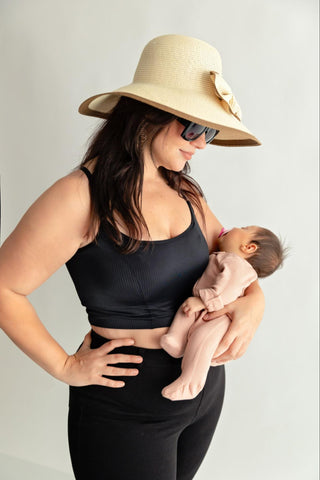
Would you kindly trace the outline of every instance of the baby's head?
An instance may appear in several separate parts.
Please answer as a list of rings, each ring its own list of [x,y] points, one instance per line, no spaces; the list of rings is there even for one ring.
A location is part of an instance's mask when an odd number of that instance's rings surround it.
[[[286,250],[277,236],[269,230],[258,226],[247,226],[249,227],[235,228],[228,230],[222,230],[218,239],[218,244],[219,250],[236,254],[247,260],[253,267],[260,278],[266,277],[270,275],[281,266],[286,255]]]

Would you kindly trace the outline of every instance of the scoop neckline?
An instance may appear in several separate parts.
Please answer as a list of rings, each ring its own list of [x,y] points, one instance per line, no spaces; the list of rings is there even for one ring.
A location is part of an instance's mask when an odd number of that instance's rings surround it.
[[[191,221],[189,226],[183,232],[176,236],[168,239],[158,240],[140,240],[141,245],[151,244],[162,245],[170,244],[183,238],[188,234],[191,229],[193,229],[196,223],[195,218],[192,207],[190,202],[187,198],[186,201],[189,207],[191,216]],[[99,238],[106,236],[109,241],[110,239],[103,228],[101,222],[100,224],[96,238],[101,237]],[[91,246],[95,243],[95,239],[90,242],[79,249],[80,250],[86,249],[86,248]],[[135,240],[134,238],[129,236],[122,232],[120,232],[120,235],[128,240]]]
[[[187,229],[178,235],[177,236],[166,239],[158,240],[140,240],[141,244],[154,243],[158,244],[162,244],[171,243],[179,239],[184,236],[193,228],[194,224],[194,219],[192,213],[191,214],[191,222]],[[121,232],[120,233],[122,237],[124,237],[129,240],[137,240]]]
[[[184,231],[177,235],[177,236],[166,239],[158,240],[140,240],[140,243],[144,245],[150,243],[155,244],[153,243],[159,244],[163,244],[170,243],[174,241],[179,239],[188,233],[193,227],[195,223],[194,216],[190,202],[188,199],[185,199],[190,211],[191,217],[191,221],[189,225]],[[120,232],[121,236],[127,239],[128,240],[137,240],[132,237],[129,236],[122,232]]]

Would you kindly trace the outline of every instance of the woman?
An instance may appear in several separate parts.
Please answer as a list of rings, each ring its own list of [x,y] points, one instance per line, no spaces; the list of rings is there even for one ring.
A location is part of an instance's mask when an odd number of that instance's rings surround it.
[[[193,284],[207,266],[209,253],[215,250],[217,238],[222,226],[207,206],[200,188],[187,174],[189,159],[209,143],[220,145],[259,145],[258,140],[242,125],[240,109],[229,87],[221,76],[221,62],[218,52],[205,42],[180,35],[165,35],[152,40],[144,49],[132,84],[112,92],[91,97],[80,106],[79,113],[107,118],[93,139],[81,166],[54,184],[36,200],[0,249],[0,309],[1,327],[20,348],[51,375],[70,385],[69,440],[72,463],[76,479],[127,479],[188,480],[194,477],[210,444],[222,407],[224,392],[224,366],[211,367],[203,391],[193,400],[173,402],[161,396],[161,389],[180,375],[181,360],[170,357],[160,346],[160,338],[167,330],[180,303],[191,294]],[[26,297],[66,262],[82,304],[86,306],[92,329],[74,355],[68,355],[46,330]],[[232,319],[231,326],[214,354],[217,364],[238,358],[244,353],[262,317],[264,300],[259,285],[254,281],[243,297],[219,312],[229,314]],[[218,315],[208,314],[208,321]]]

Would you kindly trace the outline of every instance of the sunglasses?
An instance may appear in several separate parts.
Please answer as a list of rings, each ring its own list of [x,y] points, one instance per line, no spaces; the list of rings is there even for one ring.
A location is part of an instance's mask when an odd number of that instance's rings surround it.
[[[177,121],[186,127],[181,134],[182,138],[188,141],[193,141],[200,137],[205,132],[205,139],[206,143],[210,143],[213,139],[220,131],[213,128],[206,127],[188,120],[178,117]]]

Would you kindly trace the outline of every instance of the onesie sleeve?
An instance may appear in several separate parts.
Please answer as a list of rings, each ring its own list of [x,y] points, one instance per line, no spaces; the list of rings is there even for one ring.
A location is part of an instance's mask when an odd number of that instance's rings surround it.
[[[219,252],[216,256],[216,264],[219,266],[217,275],[211,276],[212,284],[206,288],[202,282],[197,281],[198,287],[197,293],[203,302],[209,312],[211,312],[222,309],[225,305],[230,303],[240,296],[244,294],[245,289],[254,281],[257,279],[257,274],[251,265],[244,259],[233,253]],[[210,277],[209,272],[208,270],[207,275],[208,280]]]

